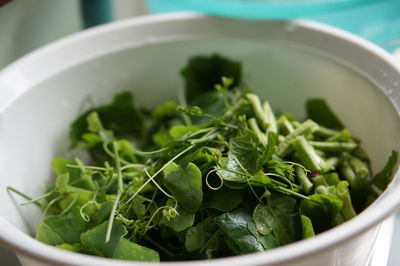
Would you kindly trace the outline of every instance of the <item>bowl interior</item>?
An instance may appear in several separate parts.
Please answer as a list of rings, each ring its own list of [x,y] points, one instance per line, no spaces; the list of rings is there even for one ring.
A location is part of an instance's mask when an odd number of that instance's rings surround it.
[[[400,119],[392,104],[384,94],[367,79],[347,66],[341,64],[330,58],[288,42],[270,40],[268,41],[210,37],[206,38],[163,42],[159,43],[155,40],[142,46],[131,48],[121,47],[96,58],[79,63],[35,85],[0,113],[0,186],[1,216],[25,233],[34,234],[37,223],[41,216],[41,211],[34,206],[20,207],[21,198],[14,194],[10,195],[5,192],[5,186],[11,186],[33,197],[41,195],[52,182],[53,174],[50,167],[51,160],[58,155],[65,155],[69,145],[67,137],[70,123],[79,114],[94,104],[109,102],[113,94],[119,91],[128,90],[133,91],[137,103],[141,106],[151,107],[166,100],[176,98],[178,89],[183,85],[179,72],[189,58],[194,55],[218,53],[243,62],[246,84],[270,102],[276,111],[291,112],[304,119],[304,104],[307,98],[320,97],[326,99],[338,116],[356,137],[360,138],[364,147],[372,160],[372,167],[375,172],[382,168],[392,149],[399,146]]]

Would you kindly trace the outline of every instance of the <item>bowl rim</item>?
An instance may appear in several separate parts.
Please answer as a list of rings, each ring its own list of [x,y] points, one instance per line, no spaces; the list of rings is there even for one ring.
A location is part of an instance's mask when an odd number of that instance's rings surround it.
[[[379,204],[373,204],[353,219],[343,224],[318,235],[313,238],[300,241],[265,252],[215,259],[207,261],[173,262],[162,262],[163,265],[206,265],[210,266],[223,265],[233,266],[246,265],[250,262],[254,265],[262,265],[288,262],[301,257],[309,255],[336,245],[372,228],[377,225],[394,212],[400,204],[400,198],[394,193],[384,193],[385,196],[381,198]],[[96,257],[77,253],[72,257],[70,252],[52,247],[42,243],[22,232],[0,216],[0,242],[20,254],[47,263],[59,265],[108,265],[112,264],[119,265],[138,265],[142,262],[126,261]],[[116,22],[98,27],[71,35],[37,50],[23,57],[2,70],[0,74],[0,81],[7,78],[10,73],[18,72],[19,69],[32,60],[61,51],[70,44],[81,41],[89,40],[94,36],[105,36],[112,31],[128,27],[161,23],[167,23],[177,21],[182,23],[192,20],[207,20],[214,17],[192,12],[173,13],[144,16]],[[363,39],[339,29],[316,22],[301,20],[286,22],[303,30],[321,34],[327,34],[336,38],[341,41],[366,51],[382,60],[400,75],[400,67],[392,56],[379,47]],[[400,189],[400,181],[395,184],[391,184],[391,191]],[[19,94],[12,94],[11,98],[18,98]],[[397,168],[396,178],[399,179],[399,172]],[[0,100],[0,114],[3,107]],[[150,262],[145,265],[159,265]],[[223,20],[231,20],[223,18],[217,18]],[[27,88],[35,86],[31,84]],[[399,106],[398,102],[394,104]]]

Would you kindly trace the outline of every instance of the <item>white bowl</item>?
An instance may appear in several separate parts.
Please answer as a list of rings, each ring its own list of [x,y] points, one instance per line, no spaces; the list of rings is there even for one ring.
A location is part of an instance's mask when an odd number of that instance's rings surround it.
[[[19,207],[20,197],[6,193],[5,186],[12,186],[33,196],[41,195],[52,177],[50,162],[54,156],[63,152],[67,146],[67,135],[69,124],[84,108],[85,99],[90,96],[95,103],[107,102],[115,92],[128,89],[133,90],[140,105],[151,106],[175,97],[176,89],[183,83],[177,73],[191,55],[217,53],[243,61],[247,83],[264,97],[269,99],[275,109],[292,112],[302,117],[304,101],[310,97],[324,97],[354,134],[359,137],[372,160],[372,167],[375,172],[382,168],[391,150],[399,147],[400,120],[398,111],[400,107],[400,94],[398,88],[400,80],[400,70],[390,55],[379,48],[348,33],[316,23],[304,21],[285,22],[257,21],[243,21],[209,17],[192,13],[179,13],[138,18],[107,25],[68,37],[35,52],[18,61],[0,73],[0,188],[1,215],[0,220],[0,242],[14,250],[25,265],[140,265],[144,263],[113,260],[72,253],[54,248],[38,242],[31,237],[41,216],[40,210],[33,206]],[[369,262],[380,223],[395,211],[400,202],[399,176],[397,176],[385,193],[373,204],[354,219],[315,237],[266,252],[220,259],[162,264],[169,265],[297,265],[365,265]]]

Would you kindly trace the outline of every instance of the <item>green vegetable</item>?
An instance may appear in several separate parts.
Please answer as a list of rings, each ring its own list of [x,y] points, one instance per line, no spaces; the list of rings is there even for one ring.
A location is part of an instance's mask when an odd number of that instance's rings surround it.
[[[397,164],[398,153],[394,150],[383,170],[374,176],[370,170],[369,161],[360,144],[335,116],[323,99],[311,99],[306,105],[309,118],[299,121],[290,113],[276,117],[268,101],[262,100],[252,91],[242,88],[241,63],[218,55],[193,57],[182,71],[187,99],[181,96],[179,102],[169,101],[149,110],[136,106],[129,92],[118,93],[110,104],[91,108],[73,122],[70,129],[70,139],[73,147],[87,151],[89,159],[56,157],[51,164],[55,173],[54,186],[39,198],[32,198],[13,188],[6,188],[27,200],[21,205],[34,204],[42,208],[45,218],[39,223],[36,237],[39,241],[70,251],[119,259],[145,261],[207,259],[263,251],[311,237],[353,218],[378,196],[389,185]]]

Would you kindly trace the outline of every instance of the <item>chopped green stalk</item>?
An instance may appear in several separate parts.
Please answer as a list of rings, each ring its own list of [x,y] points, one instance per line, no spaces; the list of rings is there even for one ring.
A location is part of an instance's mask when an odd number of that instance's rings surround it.
[[[283,141],[279,143],[277,152],[278,156],[282,157],[287,155],[290,151],[291,145],[292,145],[292,141],[297,137],[305,134],[308,132],[313,132],[318,126],[314,122],[310,120],[307,120],[300,125],[292,132],[288,135],[287,135]]]
[[[270,122],[268,121],[268,117],[266,116],[262,106],[261,102],[259,98],[256,94],[250,93],[249,93],[245,95],[247,96],[246,97],[249,101],[253,109],[255,116],[261,125],[263,129],[263,130],[267,130],[270,125]]]
[[[348,129],[345,129],[333,135],[326,139],[326,141],[331,142],[347,142],[352,141],[352,137]]]
[[[258,138],[260,142],[261,143],[265,146],[267,143],[267,136],[262,132],[258,126],[257,122],[255,118],[251,118],[248,120],[248,124],[251,129],[256,133]]]
[[[350,157],[348,161],[355,174],[356,178],[357,178],[359,183],[364,183],[368,180],[366,180],[369,176],[369,171],[368,167],[364,162],[359,159],[355,157]]]
[[[312,183],[307,176],[307,174],[305,170],[301,167],[297,166],[295,166],[296,176],[298,180],[298,181],[306,194],[310,194],[311,191],[313,187],[313,185]]]
[[[277,124],[277,125],[279,129],[279,133],[283,135],[287,135],[294,131],[294,127],[293,126],[285,116],[281,116],[278,121]]]
[[[339,132],[339,131],[327,128],[320,125],[319,124],[314,133],[315,133],[316,136],[322,137],[324,138],[333,136],[341,132]]]
[[[277,133],[277,124],[275,116],[272,110],[268,101],[264,101],[263,108],[264,113],[269,124],[268,131],[272,132]]]
[[[340,168],[343,175],[348,182],[349,184],[352,188],[356,188],[357,187],[357,183],[356,176],[353,169],[352,168],[348,162],[349,161],[343,161]]]
[[[336,157],[331,157],[329,158],[328,158],[325,160],[327,164],[331,166],[332,168],[336,168],[340,163],[341,162],[340,158]]]
[[[336,186],[339,182],[340,180],[338,174],[334,172],[330,173],[328,173],[324,174],[325,179],[328,185],[333,186],[331,185]]]
[[[349,183],[345,181],[340,181],[336,186],[337,191],[337,195],[343,202],[343,207],[341,211],[342,215],[345,220],[349,220],[357,215],[353,207],[349,191],[348,189]]]
[[[349,152],[355,149],[358,145],[355,143],[334,142],[324,142],[310,141],[309,143],[315,148],[323,151],[332,152]]]
[[[312,178],[312,182],[314,183],[315,187],[322,186],[327,186],[328,184],[324,176],[322,175],[320,175]]]
[[[307,168],[313,171],[316,171],[322,173],[330,169],[330,166],[326,164],[324,160],[319,156],[317,154],[315,150],[307,141],[304,137],[305,136],[297,136],[293,141],[293,146],[296,152],[297,156],[305,166]]]

